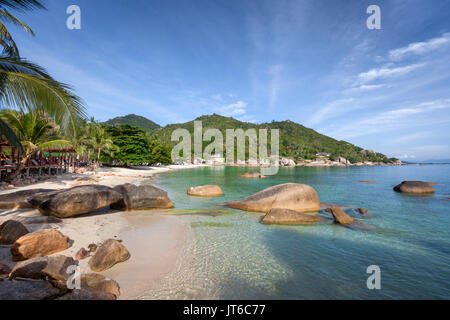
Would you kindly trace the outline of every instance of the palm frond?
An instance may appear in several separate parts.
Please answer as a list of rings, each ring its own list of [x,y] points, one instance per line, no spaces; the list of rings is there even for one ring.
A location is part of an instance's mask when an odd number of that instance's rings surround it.
[[[0,0],[0,7],[14,9],[20,11],[30,10],[37,9],[42,9],[46,10],[46,8],[40,1],[36,0]]]
[[[86,112],[81,99],[74,94],[69,86],[58,82],[54,80],[48,75],[44,69],[32,63],[20,58],[0,57],[0,103],[6,104],[10,107],[22,109],[25,107],[29,109],[35,109],[44,111],[57,122],[61,126],[63,130],[76,130],[76,123],[78,118],[86,118]]]
[[[11,14],[6,10],[0,10],[0,19],[5,20],[3,21],[9,22],[21,28],[27,32],[34,36],[34,33],[30,27],[18,18]]]
[[[11,145],[17,148],[22,152],[24,152],[22,144],[21,144],[19,139],[15,133],[13,129],[11,129],[7,122],[4,120],[0,118],[0,132],[7,140]]]
[[[19,51],[16,44],[8,30],[4,24],[0,21],[0,44],[3,49],[3,55],[5,55],[11,57],[19,57]]]

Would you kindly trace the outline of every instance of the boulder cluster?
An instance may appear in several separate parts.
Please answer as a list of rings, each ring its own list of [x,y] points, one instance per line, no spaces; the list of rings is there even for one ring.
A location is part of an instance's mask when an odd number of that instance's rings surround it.
[[[13,299],[23,300],[34,299],[87,300],[114,300],[120,296],[120,288],[118,284],[98,273],[109,269],[117,264],[128,260],[131,254],[120,240],[108,239],[99,244],[92,243],[86,248],[80,248],[74,258],[60,254],[71,246],[73,241],[56,229],[43,229],[31,232],[24,224],[43,223],[59,223],[64,219],[76,217],[106,208],[124,211],[174,208],[174,204],[169,198],[167,192],[151,185],[124,184],[111,188],[106,186],[92,185],[79,186],[64,190],[35,189],[0,195],[0,209],[37,208],[43,216],[33,217],[19,217],[14,220],[9,220],[0,225],[0,245],[9,247],[12,261],[17,263],[12,267],[0,263],[0,300]],[[355,220],[355,216],[368,217],[370,212],[364,208],[344,211],[340,206],[331,205],[322,211],[317,192],[310,186],[303,184],[287,183],[270,187],[243,199],[224,203],[224,206],[245,211],[263,213],[262,223],[270,225],[307,225],[321,223],[331,220],[326,213],[332,214],[332,221],[340,225],[365,230],[372,230],[374,228]],[[393,189],[398,192],[423,195],[433,193],[434,189],[430,183],[418,181],[405,181]],[[187,188],[187,195],[199,197],[216,197],[224,195],[222,189],[216,185],[204,185]],[[93,273],[82,275],[78,282],[79,287],[74,287],[69,269],[77,267],[80,260],[89,259],[88,264]],[[246,178],[263,178],[260,174],[247,173],[239,176]],[[360,181],[364,183],[374,183],[371,181]]]
[[[12,243],[10,247],[12,261],[17,262],[13,268],[0,263],[0,300],[40,300],[49,299],[72,300],[116,300],[120,294],[119,285],[114,281],[106,278],[100,274],[92,273],[80,275],[78,288],[76,279],[71,278],[78,265],[78,255],[74,258],[59,254],[71,246],[71,240],[56,229],[44,229],[33,232],[28,232],[27,228],[21,223],[10,219],[0,226],[0,235],[2,239],[7,239],[6,243]],[[103,242],[98,249],[96,244],[89,245],[93,255],[89,263],[91,270],[97,272],[106,270],[118,263],[130,259],[130,254],[120,241],[110,239]]]
[[[71,246],[73,241],[56,229],[41,229],[31,233],[24,224],[43,223],[58,223],[65,219],[91,213],[107,207],[123,211],[173,208],[173,204],[165,191],[149,185],[137,186],[130,183],[113,188],[93,185],[76,187],[64,190],[55,190],[39,189],[23,191],[0,196],[0,208],[6,209],[25,208],[37,208],[43,216],[33,217],[20,217],[15,220],[9,220],[0,225],[0,245],[10,247],[11,259],[17,265],[11,267],[0,263],[0,300],[34,300],[49,299],[72,300],[113,300],[119,298],[120,290],[118,283],[94,272],[101,272],[111,268],[118,263],[126,261],[131,257],[130,253],[120,240],[108,239],[98,245],[93,243],[77,252],[74,258],[60,254]],[[90,258],[88,264],[93,273],[81,275],[78,287],[72,285],[72,275],[80,260]]]

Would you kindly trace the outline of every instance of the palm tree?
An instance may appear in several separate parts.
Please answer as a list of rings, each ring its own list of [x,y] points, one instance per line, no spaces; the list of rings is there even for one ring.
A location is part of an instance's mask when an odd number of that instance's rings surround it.
[[[3,48],[3,55],[14,57],[19,57],[19,51],[14,40],[6,27],[3,22],[8,22],[20,27],[33,36],[34,34],[30,27],[13,15],[9,13],[8,8],[19,10],[33,9],[36,8],[45,9],[45,7],[37,1],[4,0],[0,0],[0,44]]]
[[[21,27],[28,32],[33,34],[30,28],[24,23],[8,12],[7,8],[18,10],[46,9],[38,0],[0,0],[0,44],[3,48],[3,52],[0,56],[0,108],[6,106],[10,108],[42,111],[57,122],[66,133],[75,131],[78,119],[86,117],[85,109],[80,98],[76,96],[68,85],[56,81],[42,68],[35,64],[19,57],[19,52],[15,43],[3,22],[9,22]],[[4,120],[0,120],[0,131],[11,144],[23,149],[14,133]]]
[[[4,120],[14,131],[24,149],[24,154],[16,169],[8,178],[12,180],[18,175],[30,159],[34,153],[38,151],[42,152],[46,150],[57,148],[61,148],[72,145],[69,140],[61,139],[59,134],[60,130],[59,126],[45,114],[40,111],[31,111],[27,113],[15,110],[2,110],[0,113],[0,118]]]
[[[92,118],[88,128],[88,134],[85,142],[93,151],[96,158],[96,163],[98,164],[102,152],[111,156],[114,152],[118,151],[118,147],[114,145],[113,141],[107,133],[103,126],[95,122]]]

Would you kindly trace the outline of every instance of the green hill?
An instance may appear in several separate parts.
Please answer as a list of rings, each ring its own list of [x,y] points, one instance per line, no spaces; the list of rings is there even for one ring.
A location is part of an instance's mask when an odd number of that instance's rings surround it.
[[[311,159],[315,158],[317,153],[330,153],[330,158],[343,157],[354,163],[366,161],[381,162],[391,162],[395,159],[388,159],[385,155],[371,151],[365,151],[361,148],[344,141],[339,141],[319,133],[294,122],[288,121],[265,123],[257,125],[250,123],[240,121],[230,117],[225,117],[214,114],[197,118],[196,120],[202,121],[204,131],[210,128],[218,129],[223,133],[225,143],[225,130],[241,128],[245,130],[250,128],[261,129],[280,129],[280,153],[282,157],[290,157],[297,161],[303,159]],[[156,130],[153,135],[155,138],[168,145],[173,146],[178,142],[171,142],[171,135],[174,130],[180,128],[186,129],[192,134],[194,130],[194,120],[189,122],[181,124],[172,124],[160,129]],[[203,142],[204,147],[211,142]],[[270,144],[270,136],[268,140]]]
[[[112,126],[130,125],[136,127],[137,127],[147,132],[152,132],[160,128],[160,126],[154,122],[144,117],[132,114],[122,117],[117,117],[113,119],[106,121],[105,124]]]

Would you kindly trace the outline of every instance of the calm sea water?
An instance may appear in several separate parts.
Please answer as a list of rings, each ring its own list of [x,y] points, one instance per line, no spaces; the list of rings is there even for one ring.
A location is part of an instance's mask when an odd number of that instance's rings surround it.
[[[168,191],[178,210],[189,210],[170,214],[185,214],[191,217],[194,240],[192,247],[185,253],[190,266],[180,266],[177,275],[171,277],[163,288],[156,292],[149,292],[146,298],[231,299],[450,299],[450,199],[450,165],[429,165],[424,166],[324,168],[303,168],[281,169],[278,175],[261,180],[241,179],[237,175],[250,169],[233,167],[202,168],[176,171],[159,176],[158,185]],[[287,182],[304,183],[312,186],[317,190],[321,202],[344,204],[352,208],[368,208],[372,216],[365,218],[355,214],[356,219],[377,228],[373,231],[355,230],[331,223],[307,226],[267,226],[260,223],[261,214],[243,212],[238,210],[220,211],[219,204],[225,201],[239,199],[271,186]],[[394,192],[392,188],[403,180],[419,180],[440,183],[435,188],[436,194],[429,197],[410,196]],[[187,186],[217,184],[223,188],[224,197],[207,199],[186,196]],[[365,271],[370,264],[381,267],[381,290],[369,290],[365,284],[369,275]],[[377,184],[360,184],[359,180],[375,180]],[[321,217],[330,218],[326,213],[320,212]]]

